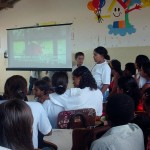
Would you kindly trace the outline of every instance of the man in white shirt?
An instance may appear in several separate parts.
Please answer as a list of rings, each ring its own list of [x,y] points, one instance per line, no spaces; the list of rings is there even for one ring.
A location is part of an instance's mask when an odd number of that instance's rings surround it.
[[[101,138],[93,142],[91,146],[90,150],[144,150],[144,142],[142,130],[135,124],[128,123],[132,120],[132,119],[134,115],[134,103],[132,99],[128,96],[123,94],[117,94],[108,98],[108,104],[107,102],[106,112],[112,128],[107,131]]]

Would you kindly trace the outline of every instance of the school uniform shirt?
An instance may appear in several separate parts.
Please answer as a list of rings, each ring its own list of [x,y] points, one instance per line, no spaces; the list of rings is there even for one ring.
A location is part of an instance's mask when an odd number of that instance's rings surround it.
[[[130,124],[124,125],[113,127],[106,132],[100,139],[94,141],[91,146],[90,150],[144,150],[144,142],[142,130],[135,124]]]
[[[57,128],[57,119],[58,115],[60,112],[65,110],[64,107],[58,105],[54,103],[50,100],[46,100],[46,102],[45,100],[43,104],[42,104],[46,112],[50,122],[51,122],[52,128],[55,129]]]
[[[38,130],[43,134],[45,135],[49,133],[52,129],[52,127],[47,116],[45,111],[41,104],[38,102],[26,102],[29,106],[31,109],[33,117],[33,134],[32,139],[34,148],[38,148]],[[0,101],[0,103],[2,103],[6,101],[7,100],[2,100],[4,101]]]
[[[106,60],[105,62],[104,62],[100,64],[94,64],[96,65],[92,68],[92,72],[91,72],[96,81],[98,88],[101,89],[103,85],[104,84],[108,84],[109,86],[110,82],[111,74],[111,70]]]
[[[65,110],[73,110],[85,108],[91,108],[95,109],[97,117],[102,115],[102,106],[103,96],[100,90],[99,89],[95,90],[91,90],[89,89],[91,88],[87,87],[83,89],[77,88],[73,88],[66,90],[66,92],[64,94],[60,95],[53,93],[49,95],[51,101],[55,104],[59,106],[64,107]]]
[[[50,131],[51,133],[52,127],[50,123],[46,113],[44,109],[40,103],[38,102],[25,102],[30,106],[33,116],[34,120],[33,125],[33,138],[32,136],[34,148],[38,148],[38,130],[44,135],[48,134]]]

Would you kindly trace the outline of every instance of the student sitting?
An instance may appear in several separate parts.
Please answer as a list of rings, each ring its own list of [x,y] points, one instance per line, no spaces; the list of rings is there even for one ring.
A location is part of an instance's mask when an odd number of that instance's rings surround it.
[[[133,100],[135,105],[135,110],[137,110],[139,103],[140,105],[141,94],[140,90],[137,84],[137,83],[133,77],[127,76],[129,77],[122,77],[118,79],[118,86],[117,93],[126,94],[130,96]]]
[[[32,136],[32,132],[33,118],[31,110],[29,106],[23,101],[15,100],[10,100],[12,101],[7,101],[1,104],[0,107],[0,146],[1,146],[14,150],[33,150]]]
[[[68,77],[66,73],[64,72],[56,72],[52,77],[52,86],[56,87],[55,88],[55,93],[49,94],[50,100],[46,100],[43,104],[43,106],[45,109],[51,122],[53,123],[53,127],[56,127],[56,125],[58,113],[64,110],[73,110],[85,108],[93,108],[96,110],[96,114],[97,116],[101,116],[102,114],[102,103],[103,97],[101,92],[97,87],[95,80],[92,75],[90,71],[84,66],[80,66],[82,67],[79,67],[73,71],[73,76],[74,84],[76,88],[67,89],[68,81]]]
[[[26,102],[29,106],[31,109],[34,121],[33,122],[33,135],[32,137],[34,148],[38,148],[38,129],[42,134],[46,135],[50,135],[51,134],[51,130],[52,128],[45,111],[40,103],[36,102]],[[26,96],[27,92],[27,82],[25,78],[19,75],[15,75],[7,79],[4,88],[4,100],[11,100],[15,99],[20,100],[24,100]]]
[[[136,115],[134,119],[133,118],[132,123],[134,123],[138,125],[142,130],[144,134],[144,139],[145,145],[146,147],[148,140],[147,142],[148,138],[148,135],[150,135],[150,88],[149,88],[145,90],[143,96],[142,95],[143,105],[145,112],[140,113]]]
[[[146,82],[146,79],[145,78],[141,76],[141,68],[143,64],[149,62],[149,58],[145,55],[138,55],[135,60],[135,66],[138,71],[138,72],[135,76],[135,78],[137,82],[140,89],[141,89]]]
[[[50,87],[48,83],[47,82],[43,80],[38,80],[40,81],[36,81],[34,85],[34,92],[35,100],[41,103],[42,103],[46,100],[49,99],[49,91]]]
[[[110,64],[111,72],[113,78],[110,84],[109,89],[110,90],[109,95],[110,96],[118,92],[117,91],[118,80],[122,75],[123,74],[121,68],[121,63],[117,60],[113,59],[115,60],[111,60],[109,64]]]
[[[135,77],[136,71],[135,64],[130,62],[126,64],[125,65],[125,70],[123,71],[123,75],[126,76],[128,76]]]
[[[52,86],[54,87],[55,91],[54,93],[50,94],[49,95],[50,100],[48,100],[44,101],[43,106],[46,111],[47,114],[50,121],[52,125],[52,128],[57,128],[57,117],[59,113],[59,112],[64,111],[64,107],[58,103],[53,102],[53,101],[51,100],[56,99],[56,100],[61,99],[63,102],[63,98],[68,98],[65,92],[66,92],[66,91],[68,84],[68,77],[67,73],[63,72],[55,72],[52,77]]]
[[[123,94],[117,94],[108,98],[108,101],[106,109],[107,116],[110,124],[112,128],[107,131],[101,138],[93,142],[91,146],[90,150],[144,150],[144,143],[142,130],[135,124],[128,123],[133,119],[134,115],[134,103],[132,99],[128,96]]]
[[[146,89],[150,87],[150,62],[142,64],[141,71],[141,76],[145,78],[146,80],[145,84],[143,85],[141,93],[142,92],[143,93]]]

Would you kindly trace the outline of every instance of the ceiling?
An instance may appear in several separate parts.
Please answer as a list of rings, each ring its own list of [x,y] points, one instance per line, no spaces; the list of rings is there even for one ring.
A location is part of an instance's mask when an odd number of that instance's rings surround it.
[[[0,10],[8,8],[13,8],[14,4],[19,1],[21,0],[0,0]]]

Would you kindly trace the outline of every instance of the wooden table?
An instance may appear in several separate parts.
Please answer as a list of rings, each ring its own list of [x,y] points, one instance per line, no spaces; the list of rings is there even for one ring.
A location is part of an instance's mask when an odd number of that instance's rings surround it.
[[[53,129],[52,131],[52,135],[48,136],[44,136],[44,140],[45,142],[50,144],[53,145],[53,144],[57,145],[58,150],[71,150],[72,146],[72,131],[74,130],[70,129]]]

